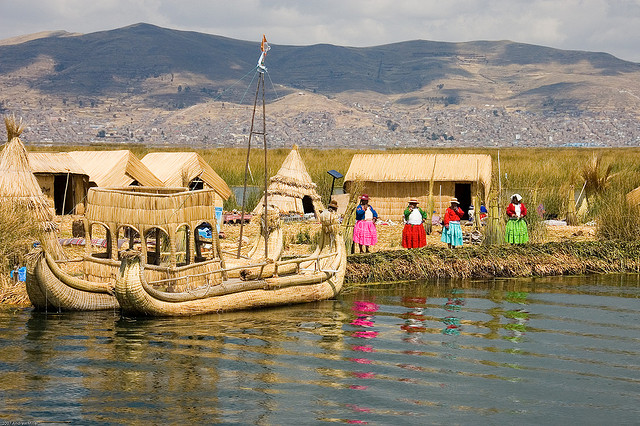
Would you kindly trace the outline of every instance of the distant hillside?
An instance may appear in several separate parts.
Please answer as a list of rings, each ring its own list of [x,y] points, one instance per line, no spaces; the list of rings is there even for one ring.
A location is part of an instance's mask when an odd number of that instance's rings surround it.
[[[481,102],[498,99],[507,102],[521,96],[528,103],[542,105],[551,98],[553,104],[578,103],[588,107],[592,96],[599,97],[598,88],[606,87],[603,77],[638,79],[640,64],[627,62],[604,53],[568,51],[505,41],[491,42],[448,43],[424,41],[408,41],[382,46],[357,48],[328,45],[298,46],[273,46],[267,61],[273,83],[290,90],[304,89],[327,95],[351,92],[373,91],[385,95],[397,95],[407,103],[439,98],[445,103]],[[59,31],[18,44],[0,45],[0,76],[15,75],[46,58],[52,65],[39,74],[25,73],[29,87],[49,96],[111,96],[125,93],[144,96],[156,106],[178,97],[187,107],[208,98],[234,101],[240,92],[227,89],[253,68],[258,57],[258,42],[240,41],[218,36],[167,29],[147,24],[139,24],[119,29],[74,36]],[[180,75],[186,92],[178,96],[176,88],[168,89],[176,75]]]
[[[623,146],[640,144],[640,64],[624,61],[605,53],[561,50],[507,41],[485,41],[450,43],[417,40],[380,46],[358,48],[329,45],[291,46],[273,44],[267,58],[267,95],[274,144],[285,147],[297,144],[317,147],[340,146],[449,146],[550,145]],[[62,31],[44,32],[0,41],[0,114],[15,113],[26,120],[25,138],[40,143],[134,143],[180,145],[223,146],[240,143],[247,132],[251,115],[246,107],[255,97],[251,87],[259,54],[259,40],[249,42],[194,32],[177,31],[146,24],[138,24],[123,28],[88,34],[73,34]]]

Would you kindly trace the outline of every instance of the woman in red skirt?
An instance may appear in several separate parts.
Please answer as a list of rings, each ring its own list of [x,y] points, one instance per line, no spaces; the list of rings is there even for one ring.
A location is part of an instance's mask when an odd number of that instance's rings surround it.
[[[426,233],[423,224],[428,214],[418,207],[418,200],[414,198],[409,200],[409,204],[404,213],[405,224],[402,235],[402,246],[405,248],[418,248],[426,246]]]

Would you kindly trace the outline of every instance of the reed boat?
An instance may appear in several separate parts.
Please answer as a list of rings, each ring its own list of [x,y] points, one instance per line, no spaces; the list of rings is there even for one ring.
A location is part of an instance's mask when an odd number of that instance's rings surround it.
[[[273,210],[268,202],[267,147],[265,120],[264,75],[266,71],[264,61],[269,47],[263,35],[260,57],[256,69],[259,75],[248,143],[242,211],[244,216],[249,155],[253,136],[262,135],[265,164],[262,227],[261,233],[264,237],[256,243],[247,259],[240,260],[239,255],[218,270],[212,270],[207,273],[192,273],[154,281],[149,279],[143,253],[137,250],[130,250],[122,254],[122,262],[119,275],[116,281],[115,294],[124,313],[136,315],[157,316],[186,316],[323,300],[337,296],[343,286],[346,269],[346,251],[336,211],[328,208],[319,215],[321,226],[316,250],[309,256],[288,260],[278,260],[282,252],[282,245],[270,249],[270,235],[281,233],[279,212]],[[258,95],[262,87],[262,130],[253,130],[258,102]],[[255,255],[263,241],[264,247],[258,260]],[[166,287],[187,289],[183,291],[166,291]],[[239,236],[242,237],[242,222]],[[240,271],[237,275],[232,271]]]
[[[123,252],[120,273],[116,281],[115,294],[124,313],[147,316],[186,316],[265,307],[322,300],[337,296],[343,286],[346,267],[346,251],[336,214],[327,210],[320,214],[321,229],[316,250],[311,255],[294,259],[243,266],[239,278],[228,278],[229,269],[223,268],[206,273],[193,273],[162,280],[149,281],[144,260],[141,251],[133,250]],[[185,287],[185,282],[200,283],[197,287],[192,286],[181,292],[162,290],[168,286],[174,288]]]
[[[90,188],[87,197],[87,211],[83,219],[86,239],[84,256],[80,259],[56,260],[44,247],[31,252],[26,286],[29,298],[36,309],[76,310],[90,310],[115,309],[120,306],[114,294],[115,281],[121,266],[120,249],[136,249],[140,251],[148,280],[161,280],[189,274],[200,274],[213,268],[219,270],[224,267],[224,261],[220,256],[220,249],[217,231],[212,233],[212,238],[208,241],[201,239],[199,229],[206,226],[216,230],[214,198],[215,191],[211,189],[191,191],[184,188],[144,187],[131,186],[124,188]],[[105,248],[92,243],[101,235],[106,241]],[[166,288],[170,291],[182,291],[182,288]]]

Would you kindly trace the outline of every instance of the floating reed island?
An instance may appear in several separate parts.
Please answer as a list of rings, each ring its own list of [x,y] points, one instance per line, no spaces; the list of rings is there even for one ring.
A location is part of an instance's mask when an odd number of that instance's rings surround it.
[[[465,246],[453,249],[442,247],[426,247],[418,249],[390,251],[351,255],[348,259],[345,282],[350,283],[383,282],[415,280],[459,279],[506,277],[527,277],[557,275],[576,275],[594,273],[640,273],[640,242],[612,241],[568,241],[527,244],[519,246],[496,245],[486,246]]]

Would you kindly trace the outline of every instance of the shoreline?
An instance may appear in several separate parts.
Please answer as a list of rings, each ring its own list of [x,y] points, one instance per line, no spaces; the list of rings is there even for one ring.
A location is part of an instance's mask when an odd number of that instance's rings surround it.
[[[561,242],[530,243],[520,246],[502,245],[484,246],[467,246],[451,249],[444,247],[426,247],[418,249],[407,249],[352,255],[348,256],[345,283],[359,283],[448,279],[507,278],[615,273],[640,273],[640,242],[612,241],[568,241]]]

